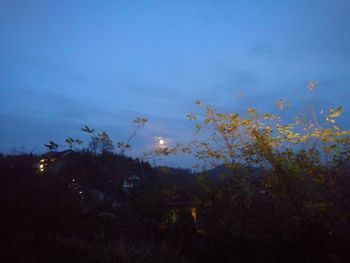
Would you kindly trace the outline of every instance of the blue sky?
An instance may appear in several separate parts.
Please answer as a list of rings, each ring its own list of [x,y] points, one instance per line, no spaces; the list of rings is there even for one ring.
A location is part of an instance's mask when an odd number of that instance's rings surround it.
[[[183,141],[191,137],[191,124],[186,121],[186,113],[196,112],[194,100],[201,99],[226,111],[242,111],[248,107],[272,109],[279,98],[289,99],[296,107],[311,99],[306,87],[307,81],[316,80],[318,84],[316,103],[319,108],[342,105],[348,108],[350,96],[350,15],[350,2],[346,0],[262,1],[175,1],[159,0],[137,1],[28,1],[1,0],[0,8],[0,151],[10,153],[13,149],[40,152],[44,151],[43,144],[50,140],[61,142],[68,136],[83,137],[79,129],[86,124],[101,130],[107,130],[114,141],[125,140],[132,129],[130,123],[135,117],[146,116],[150,122],[135,141],[133,154],[137,155],[151,148],[156,137],[164,137],[168,142]],[[175,165],[186,161],[173,159],[168,163]],[[345,117],[341,123],[349,128],[349,118]]]

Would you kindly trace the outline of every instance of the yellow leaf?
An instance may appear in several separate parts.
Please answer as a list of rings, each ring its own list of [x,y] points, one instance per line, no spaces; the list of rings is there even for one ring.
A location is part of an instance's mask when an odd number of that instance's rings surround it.
[[[287,103],[286,102],[284,99],[280,99],[276,104],[279,109],[282,110],[285,108]]]
[[[343,108],[342,107],[338,107],[338,108],[334,110],[335,109],[330,109],[331,114],[328,116],[331,118],[335,118],[339,117],[342,113],[343,112]]]
[[[249,108],[248,110],[248,114],[252,116],[255,116],[256,114],[256,109],[252,108]]]
[[[315,81],[309,81],[307,85],[309,89],[309,90],[314,91],[317,87],[317,82]]]
[[[330,137],[328,136],[332,135],[332,130],[328,128],[329,129],[324,130],[321,136],[324,137]]]

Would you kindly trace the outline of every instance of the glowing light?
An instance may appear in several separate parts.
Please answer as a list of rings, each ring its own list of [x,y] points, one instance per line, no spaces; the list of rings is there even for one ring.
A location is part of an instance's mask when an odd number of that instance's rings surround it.
[[[44,168],[44,166],[45,165],[41,164],[39,165],[40,169]]]
[[[191,210],[191,215],[193,220],[196,221],[197,219],[197,209],[194,207],[192,207]]]
[[[160,145],[162,145],[166,142],[162,139],[160,139],[159,142]]]

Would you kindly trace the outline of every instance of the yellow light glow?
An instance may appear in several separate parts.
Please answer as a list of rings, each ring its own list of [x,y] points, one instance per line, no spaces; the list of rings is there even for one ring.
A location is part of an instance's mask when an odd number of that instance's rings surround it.
[[[194,207],[192,207],[191,210],[191,215],[193,220],[196,221],[197,219],[197,209]]]
[[[41,163],[39,167],[42,169],[44,168],[44,165],[42,164]]]

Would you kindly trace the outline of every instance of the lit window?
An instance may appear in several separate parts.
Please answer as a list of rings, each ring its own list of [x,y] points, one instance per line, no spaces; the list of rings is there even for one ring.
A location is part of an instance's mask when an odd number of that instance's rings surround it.
[[[194,221],[196,221],[197,217],[197,210],[194,206],[192,209],[191,207],[191,214]]]

